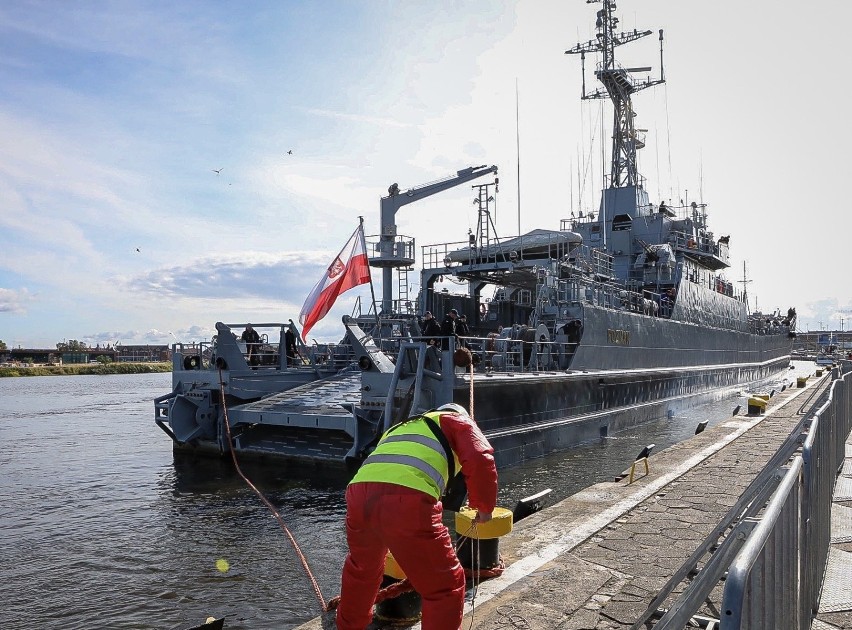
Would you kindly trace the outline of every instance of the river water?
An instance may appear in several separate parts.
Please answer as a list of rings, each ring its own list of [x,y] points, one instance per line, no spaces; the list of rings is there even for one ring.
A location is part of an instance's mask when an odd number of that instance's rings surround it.
[[[168,438],[153,422],[153,398],[171,390],[171,374],[0,378],[0,550],[0,601],[4,602],[0,618],[3,629],[185,629],[202,623],[208,616],[225,617],[227,629],[290,629],[320,614],[318,599],[293,549],[272,515],[234,471],[230,461],[175,458]],[[645,444],[656,443],[655,452],[693,435],[699,421],[724,422],[738,404],[745,410],[745,392],[739,392],[715,403],[681,411],[630,432],[500,471],[500,505],[511,509],[518,499],[551,487],[550,504],[594,483],[609,480],[628,467]],[[301,548],[326,600],[339,593],[339,575],[346,549],[343,524],[345,480],[324,476],[321,470],[244,463],[244,471],[276,507]],[[813,373],[813,363],[801,363],[767,387],[779,389],[795,382],[796,375]]]

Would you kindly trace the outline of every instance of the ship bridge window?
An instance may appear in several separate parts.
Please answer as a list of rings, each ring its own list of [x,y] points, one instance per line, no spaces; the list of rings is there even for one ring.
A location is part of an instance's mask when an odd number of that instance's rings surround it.
[[[600,224],[596,224],[591,226],[590,235],[590,241],[601,241],[601,228]]]
[[[613,216],[612,227],[612,231],[627,230],[632,227],[632,219],[628,214],[624,214]]]

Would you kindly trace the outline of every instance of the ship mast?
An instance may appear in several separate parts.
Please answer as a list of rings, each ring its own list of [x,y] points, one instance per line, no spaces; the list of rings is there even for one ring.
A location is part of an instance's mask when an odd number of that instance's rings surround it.
[[[597,12],[596,27],[596,39],[583,43],[579,43],[564,54],[581,54],[583,74],[582,100],[610,98],[614,108],[610,180],[610,188],[636,186],[639,182],[636,157],[636,151],[644,146],[644,142],[637,137],[634,122],[635,115],[632,104],[631,95],[636,92],[665,82],[662,64],[663,60],[663,30],[659,29],[661,71],[659,79],[646,78],[642,80],[635,79],[631,73],[651,71],[651,67],[624,68],[615,60],[615,48],[652,34],[651,30],[616,33],[619,20],[614,14],[616,6],[615,0],[585,0],[589,3],[602,3],[603,7]],[[601,53],[602,57],[595,72],[596,77],[604,87],[586,94],[585,82],[585,56],[587,52]]]
[[[746,261],[743,261],[743,280],[737,281],[743,285],[743,301],[745,302],[747,311],[748,311],[748,302],[747,285],[753,281],[748,278],[746,265]]]

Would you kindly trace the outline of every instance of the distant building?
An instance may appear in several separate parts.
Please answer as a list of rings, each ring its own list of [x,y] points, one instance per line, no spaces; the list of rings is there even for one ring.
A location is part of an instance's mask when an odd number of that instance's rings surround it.
[[[171,360],[171,352],[168,345],[126,345],[122,344],[115,347],[115,360],[119,362],[167,362]]]
[[[4,362],[28,362],[45,364],[58,362],[60,355],[59,351],[55,348],[49,349],[23,348],[8,348],[5,353]]]
[[[89,363],[105,357],[110,361],[119,362],[167,362],[171,360],[171,352],[168,345],[121,345],[116,347],[94,348],[86,348],[61,352],[56,349],[16,348],[8,348],[0,353],[0,363],[11,362],[15,363],[60,364],[72,365]]]
[[[818,352],[831,353],[840,351],[848,353],[852,348],[852,332],[848,331],[809,331],[805,332],[798,332],[794,345],[794,349],[815,354]]]

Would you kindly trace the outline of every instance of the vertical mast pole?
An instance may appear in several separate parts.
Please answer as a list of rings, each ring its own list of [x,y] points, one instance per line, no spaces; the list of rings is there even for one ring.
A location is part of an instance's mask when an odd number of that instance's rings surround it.
[[[372,279],[372,274],[370,271],[369,275],[370,279],[370,286],[373,309],[376,320],[377,327],[380,324],[379,313],[376,302],[373,280]],[[359,222],[362,242],[362,246],[365,244],[364,239],[363,221],[364,222],[363,216],[359,216]],[[366,247],[365,249],[365,255],[366,253]]]
[[[516,142],[517,164],[517,202],[518,206],[517,210],[518,214],[518,235],[521,235],[521,189],[520,166],[520,155],[519,132],[519,98],[518,81],[516,76]]]

